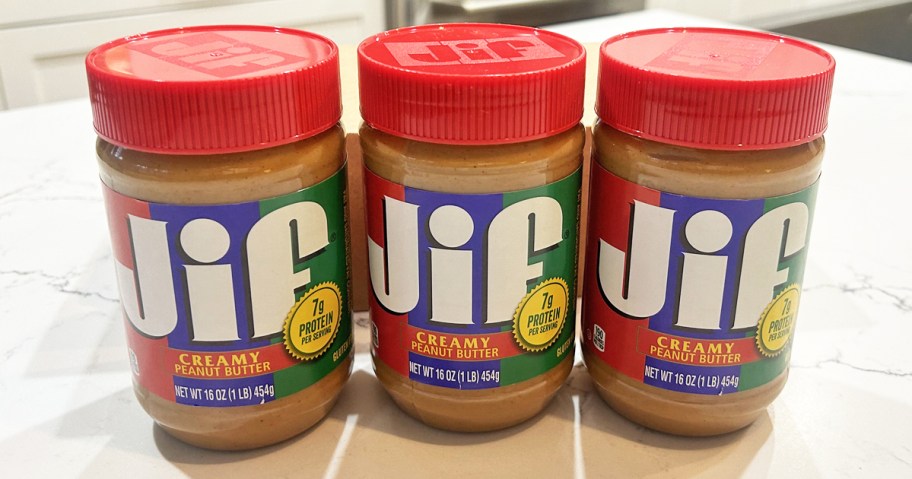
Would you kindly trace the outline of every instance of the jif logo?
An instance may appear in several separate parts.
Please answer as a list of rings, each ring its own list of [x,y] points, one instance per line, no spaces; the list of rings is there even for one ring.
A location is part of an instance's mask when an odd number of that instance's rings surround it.
[[[384,44],[397,62],[402,66],[424,66],[497,63],[536,60],[565,57],[563,54],[535,36],[518,36],[493,39],[467,39],[436,41],[402,42],[385,42]]]
[[[673,46],[651,61],[647,66],[678,71],[689,71],[704,74],[708,72],[739,78],[757,68],[779,44],[776,40],[762,39],[738,38],[730,38],[707,41],[696,38],[686,38]]]
[[[206,32],[190,35],[182,35],[179,40],[156,43],[137,42],[129,45],[129,48],[181,67],[223,78],[229,78],[243,75],[262,70],[305,61],[303,57],[266,48],[216,33]]]

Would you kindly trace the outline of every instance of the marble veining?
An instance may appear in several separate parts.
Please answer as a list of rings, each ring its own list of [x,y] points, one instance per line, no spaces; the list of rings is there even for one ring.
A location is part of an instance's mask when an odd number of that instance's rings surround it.
[[[873,301],[886,301],[904,314],[912,313],[912,288],[904,286],[882,285],[876,283],[871,274],[856,272],[853,278],[847,281],[833,284],[823,284],[803,287],[804,292],[814,291],[821,289],[834,289],[843,294],[858,295]]]
[[[0,285],[0,460],[5,476],[258,477],[449,477],[478,475],[512,477],[912,477],[912,368],[907,343],[912,334],[912,250],[908,247],[911,225],[904,201],[912,171],[906,143],[912,122],[912,65],[832,47],[838,63],[828,148],[795,340],[789,385],[764,416],[745,430],[717,438],[687,439],[659,434],[630,423],[611,411],[595,393],[579,356],[565,387],[542,415],[507,431],[469,435],[448,433],[424,427],[399,411],[373,378],[369,352],[369,321],[365,313],[355,314],[356,353],[353,376],[330,416],[309,432],[284,444],[239,454],[218,453],[187,447],[156,428],[133,399],[104,212],[94,159],[88,102],[79,100],[0,113]],[[657,10],[564,25],[554,29],[591,43],[626,30],[667,25],[717,23]]]

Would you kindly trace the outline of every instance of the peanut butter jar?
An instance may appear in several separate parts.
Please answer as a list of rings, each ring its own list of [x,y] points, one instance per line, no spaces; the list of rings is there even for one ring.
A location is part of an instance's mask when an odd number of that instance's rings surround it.
[[[211,449],[248,449],[276,443],[308,429],[328,413],[350,374],[352,345],[348,282],[344,134],[338,122],[341,115],[338,50],[329,39],[302,31],[254,26],[213,26],[159,31],[113,41],[90,52],[86,61],[100,167],[136,396],[144,409],[168,433],[191,444]]]
[[[581,45],[563,36],[527,27],[484,24],[446,24],[393,30],[367,39],[358,48],[361,106],[364,123],[359,132],[365,163],[373,362],[377,378],[401,409],[430,426],[457,431],[485,431],[508,427],[534,416],[546,406],[570,373],[574,354],[577,234],[584,129],[581,125],[585,52]]]
[[[634,32],[610,38],[601,46],[596,125],[593,130],[593,163],[581,336],[585,361],[599,394],[615,411],[648,428],[686,436],[709,436],[733,431],[751,424],[783,389],[787,378],[821,162],[835,62],[826,51],[796,40],[763,33],[718,29],[678,28]]]

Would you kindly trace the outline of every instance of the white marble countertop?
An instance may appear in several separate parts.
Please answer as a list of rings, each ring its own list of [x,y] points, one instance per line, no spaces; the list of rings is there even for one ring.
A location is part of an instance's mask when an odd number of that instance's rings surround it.
[[[0,474],[4,477],[345,477],[734,477],[912,477],[912,367],[908,344],[912,335],[912,246],[909,208],[904,207],[912,165],[908,144],[912,133],[912,64],[829,46],[838,61],[824,169],[789,383],[781,396],[755,424],[743,431],[711,439],[685,439],[648,431],[617,416],[594,394],[583,366],[578,364],[564,389],[545,412],[522,426],[490,434],[453,434],[430,429],[403,415],[383,392],[371,373],[364,314],[357,317],[355,370],[334,411],[311,431],[280,445],[244,453],[216,453],[184,445],[157,428],[134,400],[95,161],[89,104],[85,99],[0,113],[0,421]],[[598,42],[615,33],[647,27],[715,24],[682,15],[653,11],[580,22],[554,29],[586,42]]]

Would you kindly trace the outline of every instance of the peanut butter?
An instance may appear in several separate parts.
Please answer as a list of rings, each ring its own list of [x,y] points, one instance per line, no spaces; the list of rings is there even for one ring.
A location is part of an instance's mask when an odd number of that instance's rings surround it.
[[[730,432],[750,425],[778,395],[786,383],[823,152],[834,61],[826,52],[798,41],[762,33],[720,29],[682,28],[632,32],[611,38],[601,45],[597,121],[593,129],[593,161],[582,315],[582,353],[599,395],[618,413],[651,429],[687,436],[708,436]]]
[[[105,185],[121,194],[151,202],[192,205],[237,203],[284,195],[320,183],[339,171],[344,165],[344,131],[337,125],[313,138],[264,150],[220,155],[164,155],[124,149],[98,139],[97,148],[101,178]],[[224,450],[250,449],[279,442],[296,435],[314,425],[330,411],[351,372],[352,356],[347,354],[337,368],[310,387],[284,398],[264,404],[226,408],[209,408],[178,404],[151,393],[134,378],[134,391],[140,403],[162,428],[181,440],[205,448]]]
[[[579,125],[561,134],[537,141],[493,146],[464,146],[435,144],[399,138],[364,126],[360,130],[365,166],[373,173],[391,182],[425,190],[464,194],[480,194],[529,189],[545,185],[570,176],[580,168],[584,134],[583,126]],[[411,415],[434,427],[457,431],[480,431],[500,429],[522,422],[542,410],[560,388],[572,369],[573,354],[566,354],[557,366],[538,377],[498,389],[458,390],[429,385],[409,379],[375,358],[375,373],[398,406]]]
[[[785,149],[746,151],[725,151],[688,148],[641,139],[621,132],[598,121],[593,129],[593,159],[602,167],[625,180],[657,190],[683,195],[710,198],[760,198],[781,196],[807,188],[816,182],[820,174],[825,142],[822,137],[805,144]],[[584,358],[598,393],[613,409],[632,420],[653,429],[688,436],[707,436],[733,431],[751,424],[779,394],[785,385],[788,374],[787,369],[769,383],[749,390],[726,395],[696,395],[660,389],[635,381],[594,356],[589,348],[584,348]]]
[[[275,444],[310,428],[329,412],[352,370],[352,331],[349,294],[345,150],[340,117],[338,50],[329,40],[303,31],[250,26],[215,26],[160,31],[117,40],[94,49],[86,59],[98,143],[96,149],[112,240],[114,265],[120,293],[135,394],[143,408],[169,434],[199,447],[223,450],[249,449]]]
[[[488,431],[515,425],[541,412],[561,386],[572,368],[575,337],[577,243],[584,130],[581,125],[585,50],[567,37],[525,27],[477,24],[447,24],[393,30],[365,40],[358,49],[362,117],[360,139],[364,158],[373,357],[376,376],[402,410],[431,426],[456,431]]]

